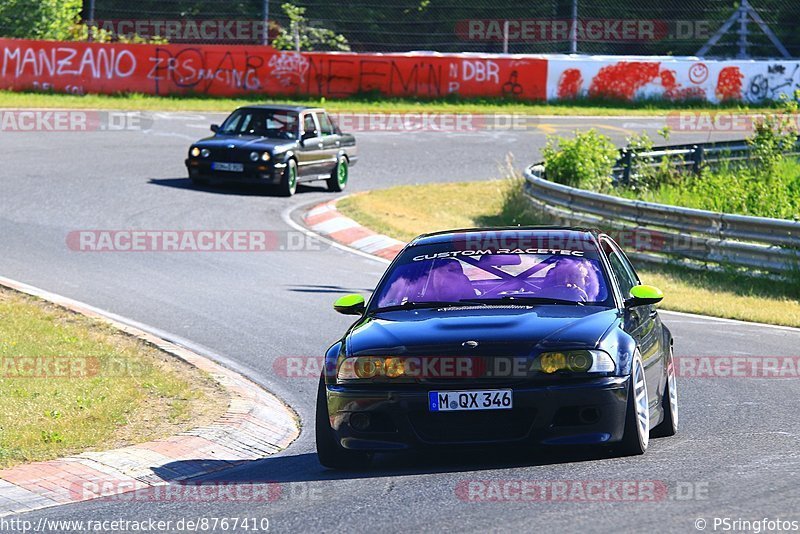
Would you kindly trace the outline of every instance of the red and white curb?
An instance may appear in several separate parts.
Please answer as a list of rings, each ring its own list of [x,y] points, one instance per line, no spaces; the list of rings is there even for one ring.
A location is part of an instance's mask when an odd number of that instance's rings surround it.
[[[26,464],[0,470],[0,517],[17,513],[123,493],[182,481],[229,468],[235,465],[265,457],[284,449],[300,435],[297,415],[276,397],[242,376],[201,355],[113,318],[109,313],[76,301],[0,276],[0,285],[53,303],[72,311],[101,321],[159,348],[207,373],[225,389],[231,399],[226,413],[210,425],[193,429],[168,438],[103,452],[88,452],[56,460]]]
[[[407,243],[401,241],[373,231],[346,217],[336,210],[336,204],[341,198],[316,205],[303,215],[304,224],[314,232],[322,235],[336,242],[365,253],[389,260],[393,259]]]

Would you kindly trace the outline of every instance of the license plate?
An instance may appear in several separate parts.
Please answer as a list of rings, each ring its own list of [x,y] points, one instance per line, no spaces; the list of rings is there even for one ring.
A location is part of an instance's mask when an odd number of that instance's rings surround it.
[[[477,390],[455,391],[429,391],[429,410],[434,412],[453,411],[485,410],[512,409],[513,399],[512,389],[504,390]]]
[[[243,164],[239,163],[212,162],[212,170],[224,171],[233,172],[243,172],[244,168]]]

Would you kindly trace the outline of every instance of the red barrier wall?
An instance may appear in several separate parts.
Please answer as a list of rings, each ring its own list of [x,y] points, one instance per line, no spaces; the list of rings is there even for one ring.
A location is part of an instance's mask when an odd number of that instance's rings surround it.
[[[195,93],[222,96],[249,94],[270,94],[281,95],[302,94],[339,97],[374,91],[387,95],[429,98],[454,94],[473,97],[511,96],[525,100],[544,100],[547,93],[547,60],[523,56],[409,54],[292,53],[259,46],[191,45],[130,45],[0,39],[0,88],[13,90],[34,89],[81,93],[137,92],[151,94]]]

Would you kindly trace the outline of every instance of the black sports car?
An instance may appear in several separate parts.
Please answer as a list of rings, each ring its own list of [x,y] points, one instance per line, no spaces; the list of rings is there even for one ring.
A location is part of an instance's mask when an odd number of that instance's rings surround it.
[[[340,192],[346,187],[349,176],[349,167],[357,162],[357,149],[354,135],[342,133],[324,109],[296,106],[280,106],[265,105],[243,107],[234,111],[221,125],[212,125],[211,129],[215,135],[198,141],[191,146],[185,162],[191,181],[202,184],[217,181],[278,185],[282,194],[289,196],[295,194],[297,182],[325,180],[330,191]]]
[[[360,317],[327,352],[318,392],[316,424],[317,452],[322,465],[333,468],[365,465],[373,452],[388,452],[420,447],[499,444],[562,445],[590,444],[615,447],[626,454],[643,454],[651,436],[671,436],[677,431],[678,411],[671,334],[661,321],[654,305],[664,297],[656,287],[642,285],[628,258],[609,236],[587,229],[536,227],[453,231],[419,236],[406,246],[388,268],[367,304],[361,295],[346,295],[335,302],[335,310]]]

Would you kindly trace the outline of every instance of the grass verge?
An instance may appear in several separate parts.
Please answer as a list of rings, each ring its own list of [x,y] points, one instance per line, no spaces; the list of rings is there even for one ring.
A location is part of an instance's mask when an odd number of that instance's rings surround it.
[[[457,228],[547,223],[527,210],[518,178],[482,182],[404,186],[358,194],[343,199],[337,206],[342,213],[379,232],[407,241],[421,233]],[[648,267],[638,269],[643,282],[655,285],[663,290],[666,296],[661,307],[666,309],[741,320],[800,327],[800,289],[792,284],[784,284],[734,274],[692,270],[678,267]]]
[[[355,96],[344,99],[332,99],[304,97],[288,98],[277,98],[257,95],[232,98],[222,98],[197,95],[156,96],[131,93],[112,95],[72,95],[36,92],[22,92],[0,91],[0,108],[54,108],[177,111],[207,111],[228,112],[239,106],[255,103],[289,103],[302,105],[323,106],[331,112],[395,112],[464,113],[487,114],[494,113],[540,115],[596,115],[605,116],[628,115],[664,115],[671,111],[685,109],[701,111],[717,111],[721,109],[746,113],[760,113],[776,109],[777,105],[751,108],[741,103],[726,103],[714,105],[698,101],[676,102],[655,100],[632,103],[623,101],[579,100],[564,102],[529,103],[502,99],[470,99],[448,98],[432,100],[422,100],[407,98],[388,98],[372,96]]]
[[[34,298],[0,287],[0,396],[3,400],[3,408],[0,412],[0,469],[27,462],[46,460],[92,450],[106,450],[165,437],[212,422],[224,413],[228,404],[228,396],[218,384],[199,370],[139,340],[118,331],[112,327]]]

